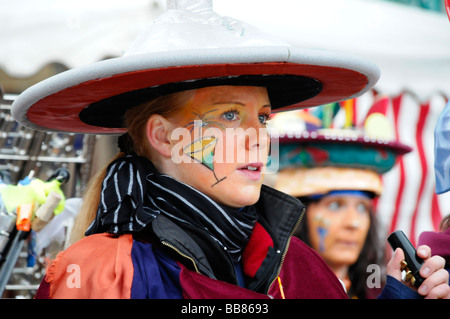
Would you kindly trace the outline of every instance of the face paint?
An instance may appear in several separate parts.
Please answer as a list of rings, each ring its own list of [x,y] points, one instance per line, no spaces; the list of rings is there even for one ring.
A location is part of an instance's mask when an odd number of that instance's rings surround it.
[[[322,257],[332,269],[339,269],[342,267],[347,267],[355,263],[364,245],[365,241],[370,225],[370,208],[372,205],[372,199],[367,196],[359,196],[359,194],[341,193],[335,193],[330,195],[322,196],[317,200],[312,202],[308,205],[307,220],[310,227],[310,241],[312,246]]]
[[[190,128],[191,133],[194,129],[194,138],[193,142],[183,148],[183,153],[189,156],[196,161],[202,164],[206,167],[211,170],[216,180],[216,182],[210,186],[212,187],[224,180],[226,176],[219,179],[216,175],[213,164],[214,160],[215,148],[217,144],[217,138],[215,135],[203,136],[203,128],[224,128],[224,126],[216,121],[212,121],[213,116],[207,116],[208,113],[218,111],[215,109],[202,114],[194,113],[195,119],[183,127]]]
[[[314,219],[315,219],[318,224],[317,228],[317,232],[319,236],[319,251],[324,253],[325,249],[325,239],[327,235],[328,231],[328,228],[331,223],[332,222],[325,218],[320,214],[317,214]]]

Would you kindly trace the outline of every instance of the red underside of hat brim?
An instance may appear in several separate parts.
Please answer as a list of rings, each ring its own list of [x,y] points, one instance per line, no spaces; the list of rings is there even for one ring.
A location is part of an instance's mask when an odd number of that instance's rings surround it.
[[[284,62],[273,62],[269,63],[216,64],[204,65],[193,65],[141,70],[118,74],[103,78],[96,78],[65,89],[43,98],[32,105],[27,112],[28,119],[33,123],[41,127],[59,131],[102,134],[116,134],[122,133],[126,130],[122,128],[107,128],[89,125],[81,121],[79,117],[80,111],[92,103],[126,92],[169,83],[206,78],[245,75],[281,75],[285,74],[298,75],[314,78],[322,83],[323,88],[320,94],[308,100],[286,107],[278,109],[277,111],[311,107],[347,99],[365,88],[368,82],[367,77],[363,74],[353,70],[335,67],[296,64]]]

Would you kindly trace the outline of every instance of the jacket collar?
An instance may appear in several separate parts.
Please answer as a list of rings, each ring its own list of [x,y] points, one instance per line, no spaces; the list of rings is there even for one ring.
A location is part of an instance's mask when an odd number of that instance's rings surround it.
[[[283,250],[288,243],[289,240],[302,218],[305,208],[305,206],[296,198],[265,185],[262,185],[260,200],[255,204],[260,218],[258,220],[269,233],[272,238],[277,249]]]
[[[245,259],[243,267],[248,276],[252,278],[249,282],[248,287],[250,290],[265,293],[269,290],[271,283],[275,280],[279,273],[289,246],[291,237],[301,221],[305,211],[305,207],[298,199],[267,186],[263,185],[261,191],[261,195],[259,200],[256,204],[259,217],[258,221],[262,227],[255,227],[253,234],[243,253]],[[248,263],[255,265],[260,264],[259,268],[251,270]],[[266,254],[260,252],[265,246],[267,247]],[[265,239],[268,235],[270,240]]]
[[[244,272],[250,277],[249,289],[257,291],[266,290],[272,279],[278,272],[285,254],[288,248],[290,239],[294,231],[300,222],[306,207],[297,199],[263,184],[259,201],[255,204],[258,212],[258,231],[254,231],[243,253]],[[212,278],[222,280],[233,284],[237,284],[234,265],[226,252],[216,243],[207,236],[203,236],[201,231],[179,226],[161,214],[157,219],[152,222],[152,232],[167,251],[171,252],[173,257],[189,268]]]

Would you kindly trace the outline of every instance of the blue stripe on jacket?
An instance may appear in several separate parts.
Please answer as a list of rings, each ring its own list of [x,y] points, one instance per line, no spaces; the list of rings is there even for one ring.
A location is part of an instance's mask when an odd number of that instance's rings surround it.
[[[180,283],[179,276],[181,269],[176,262],[161,251],[157,249],[151,244],[133,240],[133,244],[131,254],[132,261],[134,269],[134,273],[131,291],[131,299],[182,299],[182,291]]]

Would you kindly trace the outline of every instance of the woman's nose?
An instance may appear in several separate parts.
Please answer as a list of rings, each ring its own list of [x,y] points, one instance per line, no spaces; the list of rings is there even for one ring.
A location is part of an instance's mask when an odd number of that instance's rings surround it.
[[[352,229],[358,229],[361,225],[361,221],[358,213],[357,208],[352,205],[349,205],[346,210],[345,214],[345,218],[344,223],[345,221],[345,226]]]
[[[245,146],[247,150],[251,150],[255,148],[259,148],[260,147],[259,138],[257,135],[253,134],[246,134],[245,137]]]

